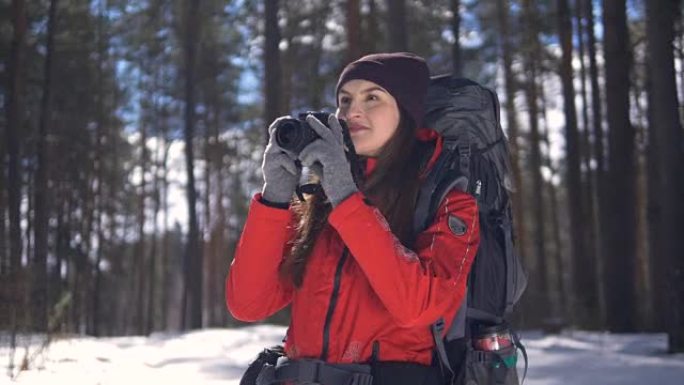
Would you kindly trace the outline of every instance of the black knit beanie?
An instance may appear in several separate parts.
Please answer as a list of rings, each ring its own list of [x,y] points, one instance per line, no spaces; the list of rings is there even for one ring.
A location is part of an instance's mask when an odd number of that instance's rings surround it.
[[[344,84],[350,80],[359,79],[371,81],[379,85],[389,92],[396,100],[399,106],[403,108],[413,120],[417,127],[421,126],[423,120],[425,99],[429,82],[429,70],[424,59],[414,54],[406,52],[397,52],[393,53],[382,53],[367,55],[347,65],[340,75],[336,88],[336,96]]]

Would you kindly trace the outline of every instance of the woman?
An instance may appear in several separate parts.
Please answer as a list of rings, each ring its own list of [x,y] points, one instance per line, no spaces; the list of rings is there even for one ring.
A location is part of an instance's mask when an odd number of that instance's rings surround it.
[[[421,181],[440,153],[442,142],[436,131],[420,128],[429,78],[428,68],[424,60],[410,53],[385,53],[366,56],[348,65],[341,74],[336,89],[338,110],[328,121],[329,129],[311,115],[306,121],[321,136],[301,151],[297,158],[317,174],[324,194],[315,194],[302,203],[292,200],[301,172],[295,156],[280,149],[274,139],[272,125],[262,167],[265,181],[262,192],[253,198],[247,220],[226,283],[227,306],[235,318],[245,321],[260,321],[292,303],[292,314],[285,344],[286,356],[293,362],[322,361],[337,369],[349,364],[370,364],[373,384],[435,384],[440,382],[440,371],[432,363],[434,341],[429,326],[439,318],[452,320],[464,296],[468,273],[479,242],[478,210],[475,200],[465,193],[453,189],[444,200],[433,223],[422,233],[414,235],[412,229],[414,207]],[[338,119],[345,120],[357,153],[365,162],[365,181],[356,187],[342,144],[342,132]],[[448,219],[462,221],[467,231],[452,232]]]

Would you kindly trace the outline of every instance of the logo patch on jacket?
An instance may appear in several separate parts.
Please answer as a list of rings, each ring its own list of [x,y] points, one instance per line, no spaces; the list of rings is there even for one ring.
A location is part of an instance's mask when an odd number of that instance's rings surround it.
[[[463,236],[467,231],[467,227],[464,221],[458,217],[454,215],[449,215],[448,220],[448,224],[449,228],[454,235],[459,236]]]

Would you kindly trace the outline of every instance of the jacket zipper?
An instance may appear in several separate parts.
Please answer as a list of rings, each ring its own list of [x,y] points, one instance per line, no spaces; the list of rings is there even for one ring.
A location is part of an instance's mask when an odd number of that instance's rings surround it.
[[[339,291],[341,282],[342,270],[349,253],[348,249],[345,247],[341,257],[337,265],[334,280],[333,288],[329,305],[326,315],[323,332],[323,342],[322,347],[321,360],[326,361],[328,356],[330,324],[331,322],[339,295]]]

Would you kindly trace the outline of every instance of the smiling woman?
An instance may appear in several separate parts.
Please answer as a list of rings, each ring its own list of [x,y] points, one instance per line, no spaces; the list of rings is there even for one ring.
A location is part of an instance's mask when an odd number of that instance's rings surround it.
[[[420,127],[430,74],[425,61],[416,55],[401,52],[369,55],[349,64],[341,73],[336,89],[337,113],[323,122],[310,115],[305,121],[319,136],[295,155],[281,149],[274,138],[275,127],[268,129],[271,136],[263,160],[264,188],[254,198],[226,283],[227,304],[234,317],[246,321],[258,321],[291,304],[292,314],[284,349],[286,360],[280,359],[276,367],[264,366],[259,384],[287,381],[331,385],[424,385],[440,384],[446,381],[440,368],[432,365],[434,341],[429,327],[438,319],[452,320],[463,299],[468,273],[479,243],[478,209],[473,197],[458,190],[451,190],[442,201],[432,224],[418,234],[414,234],[413,219],[418,191],[425,175],[433,166],[442,148],[442,138],[434,131]],[[342,125],[338,119],[346,120],[356,152],[365,166],[364,180],[354,181],[343,141]],[[303,201],[292,200],[304,165],[315,174],[309,177],[321,185]],[[451,217],[460,217],[464,230],[458,233],[448,230]],[[245,376],[244,383],[253,383],[255,376]],[[275,365],[277,356],[269,357]]]

